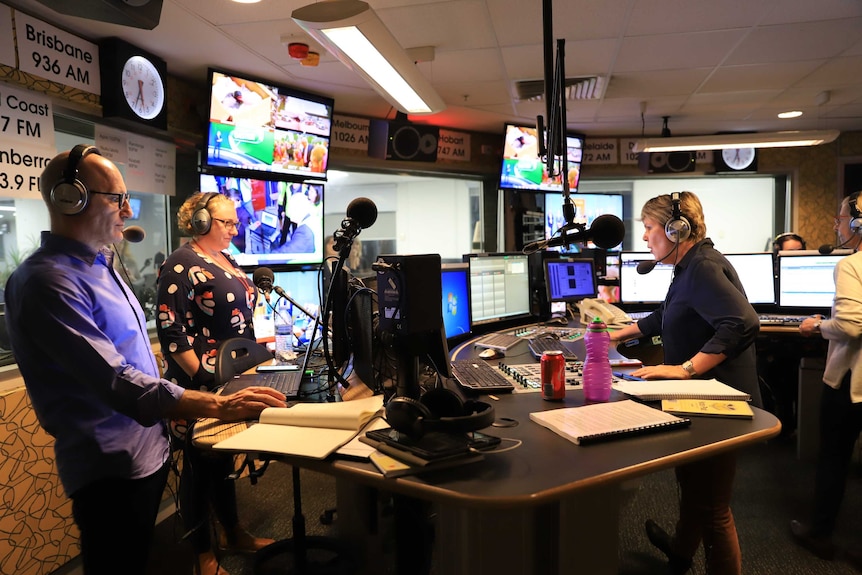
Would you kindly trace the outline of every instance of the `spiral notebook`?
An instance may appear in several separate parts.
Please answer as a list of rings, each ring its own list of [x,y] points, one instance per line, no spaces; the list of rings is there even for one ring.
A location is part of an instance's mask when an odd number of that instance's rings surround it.
[[[647,434],[686,427],[692,423],[690,419],[673,415],[632,400],[622,400],[613,402],[592,404],[578,407],[556,409],[530,413],[530,419],[578,445],[585,445],[630,436]]]
[[[750,394],[738,390],[715,379],[702,380],[698,379],[690,379],[688,380],[648,380],[636,381],[622,380],[614,383],[613,388],[623,393],[643,401],[657,401],[667,399],[733,400],[750,401]]]

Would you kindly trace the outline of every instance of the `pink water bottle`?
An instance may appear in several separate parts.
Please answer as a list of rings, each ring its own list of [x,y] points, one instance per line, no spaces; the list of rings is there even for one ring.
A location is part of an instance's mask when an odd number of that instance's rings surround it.
[[[606,402],[610,398],[612,379],[612,371],[609,359],[610,336],[605,323],[597,316],[589,325],[584,337],[586,352],[582,377],[583,392],[587,401],[592,402]]]

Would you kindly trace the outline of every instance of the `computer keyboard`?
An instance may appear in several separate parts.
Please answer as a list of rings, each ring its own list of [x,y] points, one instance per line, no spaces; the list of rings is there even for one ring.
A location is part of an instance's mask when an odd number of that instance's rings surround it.
[[[222,395],[227,395],[235,392],[250,386],[260,386],[273,388],[279,391],[289,398],[294,398],[298,397],[303,375],[299,369],[294,371],[270,372],[239,375],[228,382],[222,391]]]
[[[812,316],[806,315],[800,315],[802,316],[792,315],[766,314],[761,314],[759,318],[761,325],[773,325],[793,327],[797,327],[807,318]]]
[[[506,351],[522,340],[520,337],[507,333],[499,332],[497,333],[493,333],[483,337],[474,343],[474,346],[496,349],[500,351]]]
[[[458,360],[450,362],[453,375],[460,385],[477,393],[502,393],[514,391],[514,385],[499,371],[482,360]]]
[[[528,345],[531,353],[536,359],[540,359],[544,351],[562,351],[566,361],[574,361],[578,359],[577,355],[573,352],[561,341],[557,338],[553,337],[537,337],[529,340]]]

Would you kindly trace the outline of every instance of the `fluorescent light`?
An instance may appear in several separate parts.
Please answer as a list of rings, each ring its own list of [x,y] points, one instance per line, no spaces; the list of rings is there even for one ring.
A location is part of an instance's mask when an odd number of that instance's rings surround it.
[[[836,130],[823,130],[819,131],[796,131],[757,133],[725,134],[694,136],[651,138],[637,140],[632,148],[632,152],[662,152],[708,150],[743,148],[757,148],[813,146],[831,142],[837,138],[840,132]]]
[[[411,114],[432,114],[444,110],[446,105],[418,70],[414,62],[396,40],[368,4],[360,0],[330,0],[316,3],[294,10],[291,16],[295,22],[343,63],[360,75],[399,110]]]
[[[803,115],[803,112],[798,110],[794,110],[792,111],[788,111],[777,114],[777,117],[783,119],[788,119],[800,117]]]

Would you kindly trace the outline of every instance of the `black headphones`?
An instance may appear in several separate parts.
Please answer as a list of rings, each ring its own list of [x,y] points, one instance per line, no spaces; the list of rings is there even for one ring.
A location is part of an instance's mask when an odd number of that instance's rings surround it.
[[[206,235],[211,230],[212,224],[212,217],[207,208],[209,203],[217,196],[221,194],[217,192],[206,192],[201,198],[196,206],[191,219],[190,224],[195,235]]]
[[[859,192],[855,192],[849,196],[848,204],[851,218],[849,224],[851,232],[858,235],[862,235],[862,214],[857,207],[857,203]]]
[[[684,241],[691,235],[692,228],[690,223],[685,216],[681,213],[680,204],[680,192],[674,192],[671,194],[672,206],[672,213],[671,217],[664,226],[666,235],[669,240],[678,243]]]
[[[786,232],[776,236],[773,240],[772,245],[775,252],[781,251],[784,241],[789,240],[794,240],[799,241],[802,245],[802,250],[807,249],[805,240],[800,236],[793,232]]]
[[[85,184],[78,179],[78,172],[80,164],[84,157],[91,154],[101,155],[100,151],[95,146],[84,144],[78,144],[70,151],[65,169],[61,180],[54,184],[50,193],[50,201],[55,210],[64,215],[75,215],[84,211],[89,202],[89,193]]]
[[[385,411],[387,421],[392,428],[411,437],[420,437],[428,432],[435,431],[451,433],[464,433],[489,427],[495,420],[494,407],[490,404],[479,401],[465,399],[454,380],[446,379],[442,385],[426,392],[418,400],[407,397],[394,397],[387,403]]]

